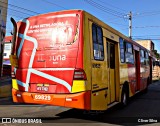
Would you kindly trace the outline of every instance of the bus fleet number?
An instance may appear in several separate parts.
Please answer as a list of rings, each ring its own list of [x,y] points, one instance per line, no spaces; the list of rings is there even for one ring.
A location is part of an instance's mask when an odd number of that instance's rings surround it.
[[[47,100],[47,101],[51,100],[51,96],[47,95],[35,95],[35,99],[38,100]]]

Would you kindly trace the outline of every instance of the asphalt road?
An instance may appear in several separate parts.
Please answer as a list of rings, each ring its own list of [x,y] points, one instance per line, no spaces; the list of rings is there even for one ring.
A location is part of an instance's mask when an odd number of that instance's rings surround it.
[[[61,125],[77,125],[88,125],[96,126],[113,125],[155,125],[160,125],[160,81],[158,81],[150,85],[147,93],[140,93],[130,99],[129,105],[123,108],[122,109],[120,105],[117,105],[103,112],[89,112],[89,113],[84,111],[73,109],[54,106],[42,105],[34,105],[16,104],[12,103],[12,101],[11,97],[9,98],[4,99],[0,99],[0,118],[8,117],[12,119],[15,118],[22,119],[26,119],[30,118],[34,119],[38,119],[42,121],[42,124],[33,124],[36,125],[52,125],[56,126]],[[18,125],[22,125],[22,124],[15,124],[11,123],[13,124],[0,124],[1,125],[6,126],[13,125],[11,126]],[[27,125],[28,124],[24,124],[23,125]]]

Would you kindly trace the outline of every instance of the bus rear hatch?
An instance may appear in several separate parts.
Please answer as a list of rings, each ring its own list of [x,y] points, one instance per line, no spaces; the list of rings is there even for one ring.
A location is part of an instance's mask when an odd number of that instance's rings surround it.
[[[59,12],[55,13],[51,13],[38,16],[31,17],[18,22],[18,36],[16,44],[16,52],[18,59],[18,67],[16,70],[16,77],[19,88],[19,90],[24,91],[34,92],[49,93],[67,93],[71,92],[71,88],[75,71],[77,71],[76,67],[82,69],[82,53],[81,55],[82,50],[80,41],[81,39],[80,27],[81,21],[81,16],[79,11],[74,11],[74,13],[69,12],[61,13]]]

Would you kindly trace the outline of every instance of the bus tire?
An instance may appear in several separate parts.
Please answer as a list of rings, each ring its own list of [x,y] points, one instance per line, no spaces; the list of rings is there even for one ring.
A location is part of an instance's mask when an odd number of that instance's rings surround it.
[[[127,89],[123,89],[122,91],[121,100],[122,107],[124,107],[128,105],[128,101],[129,97],[128,94],[129,96]]]

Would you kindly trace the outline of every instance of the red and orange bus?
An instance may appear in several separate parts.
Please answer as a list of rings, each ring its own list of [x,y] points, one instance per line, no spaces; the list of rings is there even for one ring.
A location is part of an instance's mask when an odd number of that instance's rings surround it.
[[[138,43],[150,51],[150,66],[151,64],[150,69],[152,76],[151,78],[153,81],[158,80],[160,79],[160,62],[156,57],[156,53],[154,52],[155,50],[155,45],[153,41],[149,40],[136,40],[137,44]]]
[[[14,68],[15,77],[12,80],[13,87],[12,92],[13,101],[16,102],[27,103],[44,104],[89,110],[105,110],[116,104],[121,102],[125,105],[130,97],[141,91],[146,89],[149,84],[150,77],[149,54],[148,50],[143,47],[109,26],[92,15],[82,10],[68,10],[66,11],[54,12],[26,18],[16,23],[12,18],[14,30],[12,54],[10,57],[11,63]]]

